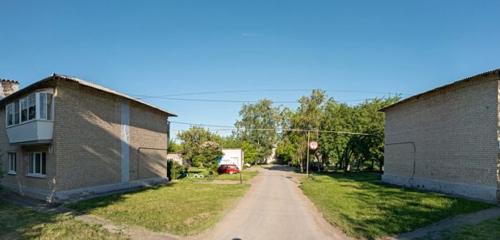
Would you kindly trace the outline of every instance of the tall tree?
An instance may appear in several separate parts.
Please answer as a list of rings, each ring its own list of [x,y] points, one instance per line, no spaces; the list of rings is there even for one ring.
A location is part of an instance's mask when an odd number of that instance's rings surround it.
[[[217,143],[221,141],[221,137],[216,134],[212,133],[209,130],[199,127],[194,126],[187,130],[177,135],[181,141],[181,153],[184,159],[189,162],[193,165],[199,167],[206,167],[210,168],[214,166],[213,164],[222,156],[222,152],[219,144]]]
[[[319,147],[314,156],[318,163],[325,165],[334,165],[340,169],[349,170],[353,167],[358,170],[367,169],[376,170],[377,164],[380,171],[383,166],[383,147],[384,115],[378,110],[399,100],[399,97],[366,100],[362,104],[352,105],[337,102],[332,98],[328,99],[324,91],[316,90],[309,96],[300,98],[300,104],[296,111],[286,108],[282,111],[280,125],[285,129],[305,129],[313,130],[318,129],[326,131],[311,132],[311,140],[319,141]],[[300,166],[303,172],[307,151],[307,143],[306,133],[301,131],[284,131],[279,134],[277,156],[281,161]],[[366,133],[366,135],[348,134],[350,133]]]
[[[168,141],[167,152],[170,153],[177,153],[181,151],[181,145],[174,141],[169,139]]]
[[[279,120],[279,110],[277,107],[273,107],[272,101],[265,99],[253,104],[245,104],[239,112],[240,118],[235,124],[237,130],[236,134],[240,140],[249,143],[248,147],[253,146],[255,151],[256,162],[259,163],[263,162],[266,158],[271,155],[272,150],[277,138],[277,134],[276,130]]]

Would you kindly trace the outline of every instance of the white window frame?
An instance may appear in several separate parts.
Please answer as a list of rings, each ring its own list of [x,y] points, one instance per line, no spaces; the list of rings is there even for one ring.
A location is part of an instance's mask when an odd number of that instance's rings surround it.
[[[12,175],[16,175],[17,169],[17,153],[15,152],[9,152],[7,153],[8,163],[8,173],[6,174]],[[11,158],[12,157],[14,158]]]
[[[15,104],[14,102],[6,105],[6,122],[7,126],[11,126],[15,125],[15,115],[14,117],[15,111]],[[12,120],[12,123],[10,124],[9,125],[9,120]],[[10,119],[11,118],[13,119]]]
[[[29,153],[28,162],[28,176],[35,177],[39,177],[43,178],[46,177],[47,167],[47,153],[45,152],[31,152]],[[38,172],[36,170],[36,156],[40,154],[40,168]],[[45,175],[43,172],[45,166]],[[45,156],[45,158],[42,157]]]
[[[26,121],[30,121],[38,119],[39,112],[38,109],[38,98],[37,100],[38,94],[36,93],[31,93],[33,94],[29,94],[26,98],[27,99],[28,113],[28,120]],[[32,118],[30,118],[30,108],[31,108],[33,107],[35,112]]]
[[[5,106],[6,118],[6,127],[11,127],[16,125],[23,124],[29,122],[38,120],[53,121],[54,117],[54,93],[53,89],[46,89],[40,91],[34,92],[24,97],[14,101],[10,103]],[[29,109],[31,105],[29,99],[34,96],[34,102],[31,103],[35,105],[35,117],[30,119],[29,114]],[[26,114],[26,120],[23,121],[22,116],[23,105],[25,106]],[[45,103],[43,106],[41,105],[42,101],[41,100],[42,96],[44,96]],[[45,115],[42,119],[41,112],[43,110]],[[18,120],[16,123],[16,109],[18,116]],[[9,118],[12,118],[12,124],[9,124]],[[47,105],[50,101],[50,106]],[[9,112],[12,114],[9,117]],[[17,109],[15,108],[17,104]]]
[[[42,91],[44,92],[37,92],[36,95],[36,110],[37,116],[36,114],[36,119],[41,120],[47,120],[51,121],[52,120],[53,106],[53,94],[54,93]],[[46,103],[42,105],[41,100],[42,96],[44,96],[45,102]],[[45,113],[45,117],[41,117],[42,109]],[[49,100],[51,104],[49,109],[48,105]]]
[[[26,97],[19,99],[19,104],[20,112],[19,110],[20,118],[20,124],[24,123],[28,121],[29,121],[29,113],[28,98]],[[26,120],[24,120],[22,119],[23,105],[26,107]]]

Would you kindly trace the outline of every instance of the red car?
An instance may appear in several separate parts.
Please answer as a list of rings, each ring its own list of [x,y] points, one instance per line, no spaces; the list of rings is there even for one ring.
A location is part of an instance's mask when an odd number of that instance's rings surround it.
[[[219,166],[218,171],[219,174],[225,174],[223,173],[230,174],[235,174],[241,172],[235,164],[223,164]]]

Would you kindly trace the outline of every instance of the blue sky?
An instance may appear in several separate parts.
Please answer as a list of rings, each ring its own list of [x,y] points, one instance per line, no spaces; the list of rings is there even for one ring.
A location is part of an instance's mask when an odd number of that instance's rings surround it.
[[[396,93],[413,94],[472,75],[500,67],[500,1],[274,1],[268,0],[189,1],[21,1],[1,0],[0,5],[0,78],[19,79],[23,87],[55,72],[76,76],[133,95],[146,95],[153,96],[204,91],[274,89],[327,89],[330,96],[354,104],[357,100]],[[145,99],[147,101],[179,114],[178,121],[225,125],[232,125],[237,118],[241,103],[190,102],[162,99]],[[266,97],[278,101],[291,101],[309,92],[308,91],[260,91],[182,96],[188,98],[243,100],[255,100]],[[172,124],[174,131],[187,126]]]

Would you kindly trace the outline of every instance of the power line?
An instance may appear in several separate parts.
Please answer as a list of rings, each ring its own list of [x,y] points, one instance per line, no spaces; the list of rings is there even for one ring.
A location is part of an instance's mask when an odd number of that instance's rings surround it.
[[[221,125],[205,124],[201,124],[193,123],[178,121],[170,121],[170,123],[180,124],[184,125],[199,126],[203,127],[203,126],[207,127],[224,128],[234,128],[234,126],[225,125]]]
[[[180,101],[199,102],[207,102],[226,103],[255,103],[259,101],[260,100],[242,100],[222,99],[209,99],[189,98],[179,98],[161,97],[148,97],[151,98],[166,100]],[[271,101],[274,103],[296,103],[299,101],[297,100],[293,101]],[[145,99],[143,98],[138,98],[141,99]]]
[[[215,125],[207,124],[193,123],[174,121],[170,123],[187,125],[201,127],[207,127],[218,128],[214,131],[232,131],[237,130],[237,131],[241,130],[246,131],[270,131],[293,132],[309,132],[328,133],[343,134],[352,135],[371,136],[375,136],[375,134],[355,132],[343,131],[324,130],[318,129],[309,129],[287,128],[237,128],[232,126],[222,125]]]
[[[159,97],[149,97],[152,98],[163,100],[181,101],[194,102],[204,102],[225,103],[256,103],[262,100],[245,100],[223,99],[211,99],[189,98],[181,98]],[[359,99],[339,100],[335,100],[338,102],[361,102],[367,100],[382,99],[383,97],[379,98],[371,98]],[[299,100],[291,100],[277,101],[269,100],[273,103],[278,104],[282,104],[299,103]],[[139,99],[143,99],[141,98],[136,98]]]
[[[312,88],[305,88],[301,89],[247,89],[225,90],[204,91],[194,92],[190,92],[178,93],[159,95],[133,94],[128,94],[142,99],[147,98],[152,98],[175,97],[181,96],[204,95],[216,94],[231,93],[241,93],[264,92],[297,92],[319,90]],[[350,93],[376,94],[399,95],[410,95],[412,94],[394,92],[374,91],[349,90],[334,89],[328,89],[324,92]]]

